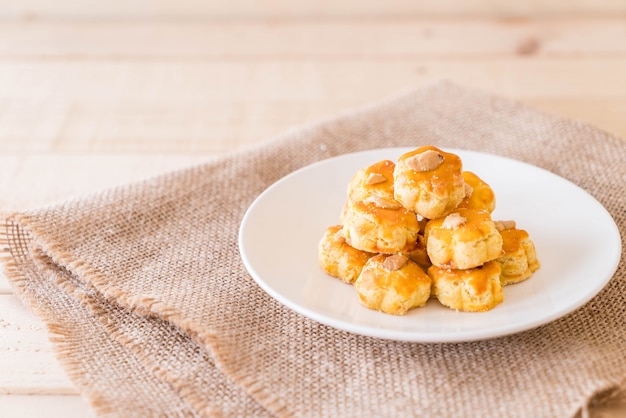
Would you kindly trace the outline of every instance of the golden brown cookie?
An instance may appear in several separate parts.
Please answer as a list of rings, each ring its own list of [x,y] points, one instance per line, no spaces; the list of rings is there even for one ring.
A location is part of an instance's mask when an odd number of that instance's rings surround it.
[[[416,242],[413,248],[402,253],[405,255],[411,260],[418,264],[418,265],[424,269],[426,269],[432,265],[427,253],[426,248],[425,240],[423,235],[418,234]]]
[[[402,252],[413,247],[416,241],[419,230],[419,226],[416,215],[403,207],[395,200],[381,198],[377,196],[372,196],[362,201],[348,202],[342,214],[344,235],[349,245],[355,248],[366,252],[392,254]]]
[[[467,269],[477,267],[488,261],[496,259],[502,254],[502,238],[488,212],[480,210],[474,210],[461,208],[444,217],[430,220],[425,228],[426,249],[431,262],[438,267],[456,269]]]
[[[500,278],[502,286],[515,283],[528,279],[535,271],[539,269],[540,264],[537,258],[534,244],[531,240],[527,231],[514,228],[499,230],[503,240],[503,255],[495,260],[501,266],[501,274]]]
[[[338,278],[347,283],[353,283],[361,272],[363,267],[367,261],[373,254],[358,250],[348,245],[343,235],[341,224],[328,227],[318,245],[318,260],[321,267],[327,274]]]
[[[350,201],[362,201],[372,196],[376,196],[389,199],[394,199],[394,183],[393,174],[395,167],[395,163],[389,160],[383,160],[364,168],[358,170],[349,182],[347,194]]]
[[[443,216],[455,209],[465,196],[465,185],[462,174],[462,161],[457,155],[445,152],[433,146],[424,146],[404,154],[398,159],[394,172],[394,197],[405,207],[426,218],[431,219]]]
[[[432,293],[438,299],[440,303],[450,308],[462,311],[473,312],[486,311],[493,308],[503,301],[503,293],[500,281],[500,265],[494,261],[490,261],[479,267],[463,270],[456,270],[431,266],[428,270],[428,274],[433,281]]]
[[[376,255],[368,260],[356,281],[354,285],[358,293],[359,301],[368,308],[396,315],[403,315],[410,309],[424,305],[429,300],[431,289],[431,279],[418,265],[402,255]]]
[[[490,213],[495,209],[496,200],[495,195],[491,187],[474,173],[466,170],[463,174],[465,185],[465,197],[458,206],[459,208],[480,209],[484,210]]]

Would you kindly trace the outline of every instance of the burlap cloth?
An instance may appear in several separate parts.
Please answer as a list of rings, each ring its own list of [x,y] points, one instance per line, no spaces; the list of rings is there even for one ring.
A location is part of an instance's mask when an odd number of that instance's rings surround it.
[[[470,343],[426,344],[386,341],[339,331],[304,318],[277,303],[257,286],[242,266],[237,244],[238,227],[245,211],[259,193],[286,174],[309,163],[340,154],[371,148],[430,144],[490,152],[532,163],[569,179],[594,195],[611,212],[623,235],[626,227],[626,141],[582,123],[546,115],[509,100],[473,92],[448,83],[439,83],[323,123],[295,130],[264,146],[224,157],[220,160],[46,208],[5,216],[2,237],[7,274],[21,300],[46,322],[62,365],[80,392],[101,416],[197,416],[404,417],[408,416],[457,417],[561,417],[584,413],[588,401],[598,392],[623,389],[626,372],[626,270],[623,259],[616,274],[601,293],[578,311],[540,328],[497,339]]]

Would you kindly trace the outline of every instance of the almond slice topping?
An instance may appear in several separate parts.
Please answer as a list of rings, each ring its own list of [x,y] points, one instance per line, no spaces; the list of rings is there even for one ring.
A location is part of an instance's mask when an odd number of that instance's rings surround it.
[[[339,244],[342,244],[346,242],[344,232],[343,234],[343,229],[341,229],[337,231],[333,236],[334,241]]]
[[[473,188],[470,184],[466,183],[464,183],[465,195],[465,197],[471,197],[473,193]]]
[[[401,268],[407,263],[408,259],[405,255],[391,255],[384,260],[382,264],[383,268],[389,271],[395,271]]]
[[[371,196],[362,201],[367,204],[372,204],[383,209],[387,209],[396,210],[401,208],[401,204],[397,201],[377,196]]]
[[[516,227],[516,222],[512,220],[507,220],[503,221],[496,221],[495,224],[497,230],[500,231],[517,228]]]
[[[464,225],[467,220],[466,218],[457,213],[451,213],[450,215],[446,216],[446,217],[442,223],[442,228],[448,229],[452,229],[459,228],[457,227]]]
[[[427,150],[423,152],[412,156],[405,159],[404,162],[409,169],[420,172],[425,172],[434,170],[439,167],[443,163],[444,157],[439,152],[432,150]]]
[[[385,182],[387,181],[386,177],[378,173],[370,173],[367,179],[366,180],[366,184],[369,185],[373,185]]]

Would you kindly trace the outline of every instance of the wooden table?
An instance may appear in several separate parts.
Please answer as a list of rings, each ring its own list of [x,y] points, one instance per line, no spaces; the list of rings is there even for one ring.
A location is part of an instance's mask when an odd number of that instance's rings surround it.
[[[5,211],[42,205],[203,161],[261,143],[294,126],[309,123],[406,89],[442,79],[515,98],[545,111],[583,120],[626,138],[626,1],[620,0],[530,2],[531,5],[474,0],[463,3],[395,0],[388,2],[346,0],[338,2],[294,2],[275,0],[266,3],[247,1],[182,2],[114,1],[87,5],[77,0],[48,2],[8,0],[0,14],[0,208]],[[5,278],[0,275],[0,416],[5,417],[89,417],[91,413],[57,363],[42,323],[20,304]],[[594,408],[593,416],[618,417],[626,402],[618,399]]]

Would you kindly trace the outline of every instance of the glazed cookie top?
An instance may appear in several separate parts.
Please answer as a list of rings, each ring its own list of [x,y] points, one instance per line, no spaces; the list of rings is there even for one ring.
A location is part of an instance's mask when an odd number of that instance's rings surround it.
[[[354,247],[364,251],[386,253],[395,253],[404,251],[409,248],[413,248],[419,232],[419,226],[416,215],[403,207],[396,201],[373,196],[362,201],[353,202],[348,204],[343,214],[344,232],[348,243]]]
[[[458,207],[474,209],[482,209],[491,213],[495,208],[495,195],[490,186],[474,173],[469,171],[466,171],[462,173],[465,184],[465,197],[461,202]]]
[[[419,266],[404,256],[398,255],[378,255],[371,258],[365,266],[359,279],[359,284],[363,291],[374,289],[392,290],[399,297],[404,298],[408,298],[419,288],[425,285],[430,288],[431,279]]]
[[[395,163],[389,160],[382,160],[365,168],[359,169],[352,178],[348,186],[348,199],[352,201],[360,201],[372,196],[377,196],[383,198],[388,198],[393,199],[394,193],[394,181],[393,174],[395,167]]]
[[[463,185],[462,168],[462,161],[457,155],[445,152],[436,147],[430,145],[421,147],[406,153],[399,157],[397,164],[402,170],[403,174],[402,182],[408,185],[413,184],[417,184],[429,191],[438,194],[446,194]]]
[[[500,233],[503,239],[503,253],[508,254],[513,253],[519,251],[522,247],[523,241],[529,239],[529,234],[525,230],[517,229],[507,229],[500,231]]]
[[[416,216],[405,208],[395,199],[381,198],[377,196],[372,196],[360,201],[352,202],[352,207],[358,210],[360,213],[374,217],[383,225],[388,227],[401,226],[405,225],[407,222],[413,227],[414,224],[419,232],[419,225]]]
[[[447,216],[431,220],[426,224],[425,235],[427,239],[431,236],[435,236],[439,239],[449,243],[456,242],[468,242],[481,240],[497,231],[495,223],[492,220],[490,214],[486,211],[463,208],[459,208]]]

